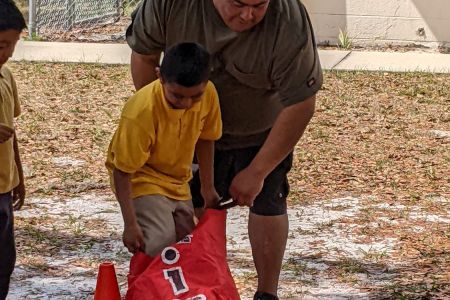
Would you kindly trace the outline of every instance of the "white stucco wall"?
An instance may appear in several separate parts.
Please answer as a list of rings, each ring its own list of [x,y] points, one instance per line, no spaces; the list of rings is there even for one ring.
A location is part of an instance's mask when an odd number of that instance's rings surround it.
[[[355,44],[386,45],[400,45],[417,44],[435,48],[441,46],[450,47],[450,0],[301,0],[307,8],[312,20],[318,43],[336,44],[340,28],[347,31],[349,36]]]

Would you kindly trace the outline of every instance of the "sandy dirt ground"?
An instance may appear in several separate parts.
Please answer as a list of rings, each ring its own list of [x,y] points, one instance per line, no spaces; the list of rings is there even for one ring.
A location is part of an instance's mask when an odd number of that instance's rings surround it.
[[[375,230],[383,223],[395,224],[399,221],[381,215],[369,224],[357,224],[367,211],[375,212],[404,211],[406,207],[378,204],[370,198],[353,198],[349,197],[322,201],[307,206],[294,206],[289,209],[290,231],[280,284],[280,299],[369,299],[377,296],[377,291],[386,288],[397,275],[403,264],[401,260],[388,259],[401,242],[398,237],[372,238],[368,229],[365,235],[361,230],[368,228]],[[31,207],[15,214],[19,222],[36,222],[38,229],[31,233],[47,245],[40,257],[24,258],[24,253],[19,253],[18,263],[12,279],[9,299],[91,299],[95,288],[97,267],[101,261],[114,261],[122,294],[126,292],[126,276],[130,256],[120,242],[122,223],[119,207],[111,195],[86,194],[79,197],[66,199],[54,198],[30,198]],[[246,231],[247,210],[243,208],[229,209],[227,228],[229,264],[242,298],[251,299],[256,277],[251,256],[251,251]],[[412,221],[422,221],[423,226],[450,226],[450,215],[442,216],[423,213],[420,207],[407,210]],[[437,199],[445,205],[450,205],[449,199]],[[421,232],[425,227],[415,226],[411,230]],[[54,246],[58,251],[51,251],[52,241]],[[361,231],[355,236],[354,231]]]

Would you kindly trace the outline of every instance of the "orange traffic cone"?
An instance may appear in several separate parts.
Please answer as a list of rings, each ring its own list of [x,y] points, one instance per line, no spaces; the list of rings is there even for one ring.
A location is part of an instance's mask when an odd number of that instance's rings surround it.
[[[118,284],[115,271],[114,264],[109,262],[105,262],[100,264],[99,269],[97,280],[95,293],[94,300],[121,300],[121,298]]]

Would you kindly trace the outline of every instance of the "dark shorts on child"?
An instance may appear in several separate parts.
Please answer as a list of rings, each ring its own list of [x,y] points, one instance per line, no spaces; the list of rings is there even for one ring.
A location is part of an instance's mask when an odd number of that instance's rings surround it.
[[[13,217],[12,192],[0,194],[0,300],[4,300],[8,293],[10,277],[14,269],[16,258],[15,242],[14,238]]]
[[[289,193],[289,184],[287,178],[287,174],[290,170],[292,166],[293,155],[291,152],[265,179],[263,188],[261,192],[256,198],[253,207],[249,208],[252,213],[263,216],[274,216],[286,214],[287,210],[286,199]],[[260,147],[251,147],[247,148],[230,150],[215,150],[214,166],[215,186],[220,196],[224,199],[229,199],[230,197],[228,190],[235,175],[248,166],[259,151]],[[205,204],[200,193],[200,182],[198,172],[195,172],[191,184],[191,190],[194,207],[201,207]]]

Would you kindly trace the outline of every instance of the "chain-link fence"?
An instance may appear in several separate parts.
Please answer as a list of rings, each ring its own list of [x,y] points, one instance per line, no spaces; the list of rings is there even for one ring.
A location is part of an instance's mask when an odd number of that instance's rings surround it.
[[[73,40],[96,41],[112,41],[123,40],[125,30],[130,21],[130,14],[142,0],[28,0],[29,20],[29,34],[31,39],[48,40]]]

